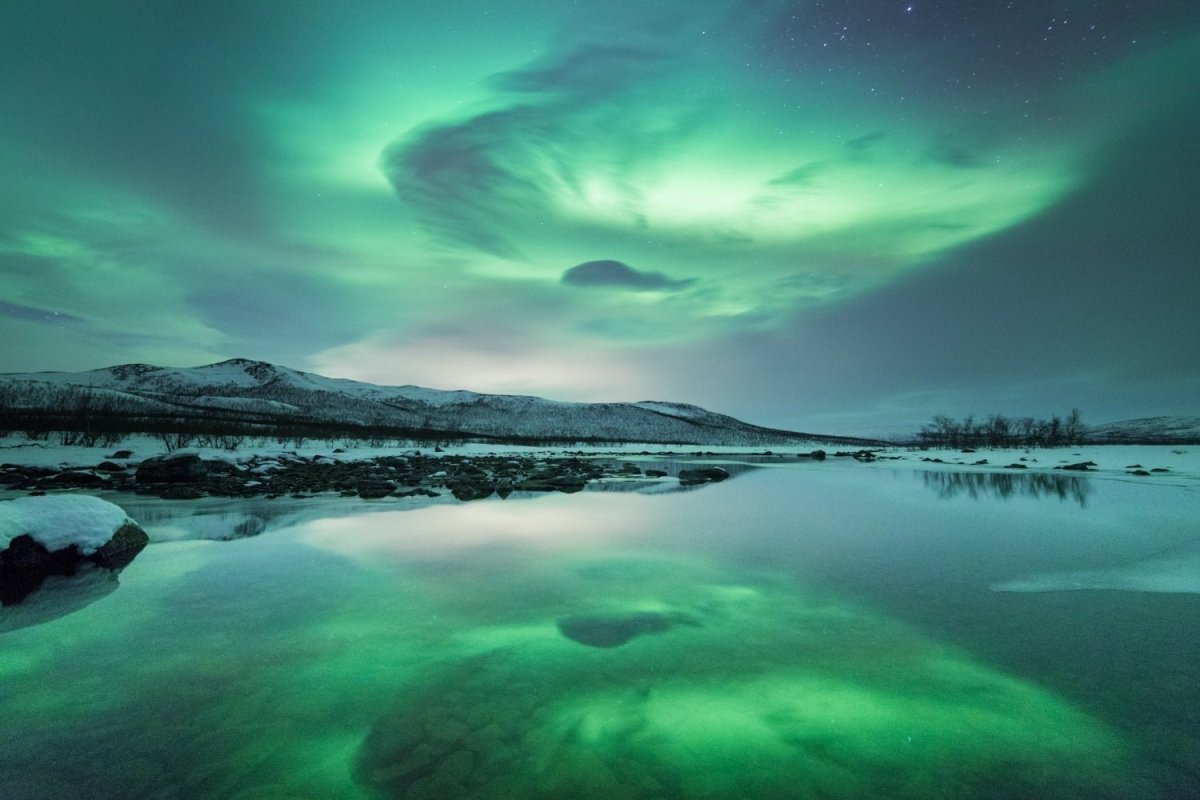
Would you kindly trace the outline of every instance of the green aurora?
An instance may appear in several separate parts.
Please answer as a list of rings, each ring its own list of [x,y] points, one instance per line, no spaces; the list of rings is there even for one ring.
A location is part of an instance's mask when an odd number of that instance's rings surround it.
[[[131,361],[187,366],[242,355],[375,382],[549,394],[562,399],[682,399],[790,427],[898,424],[991,397],[1026,414],[1077,403],[1094,415],[1188,411],[1200,378],[1194,319],[1181,298],[1195,295],[1195,177],[1200,8],[1183,0],[1137,4],[882,2],[705,2],[681,4],[453,3],[8,3],[0,13],[0,332],[3,370],[84,369]],[[1106,334],[1095,317],[1126,298],[1136,316]],[[981,369],[1004,321],[1009,350],[1030,354],[1017,367],[999,356]],[[595,260],[624,266],[566,281],[570,268]],[[1118,246],[1084,246],[1103,232]],[[1132,389],[1113,400],[1113,381]]]

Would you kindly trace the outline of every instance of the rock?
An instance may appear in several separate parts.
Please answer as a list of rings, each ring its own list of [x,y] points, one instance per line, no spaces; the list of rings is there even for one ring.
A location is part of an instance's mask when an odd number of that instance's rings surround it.
[[[1137,469],[1127,473],[1135,476],[1150,476],[1151,474],[1150,472],[1143,469]]]
[[[826,451],[818,449],[809,453],[808,457],[813,460],[820,461],[824,461],[826,458]]]
[[[128,565],[149,542],[149,537],[139,526],[130,521],[120,527],[108,542],[100,547],[89,559],[100,566],[112,570],[118,570]]]
[[[106,472],[119,472],[124,471],[125,467],[112,461],[106,460],[97,465],[94,469],[97,471]]]
[[[477,483],[463,480],[448,485],[454,497],[461,501],[467,501],[481,499],[488,497],[495,491],[495,487],[487,484]]]
[[[385,497],[391,494],[397,488],[392,482],[381,480],[363,480],[357,486],[357,493],[360,498],[367,499],[375,499]]]
[[[99,488],[107,485],[107,479],[90,472],[67,470],[45,479],[44,484],[52,488]]]
[[[0,553],[0,574],[10,571],[48,572],[53,568],[54,559],[47,548],[25,533],[13,538],[6,549]],[[67,565],[78,557],[78,551],[73,555],[67,554],[65,550],[57,552],[63,553],[62,562]]]
[[[718,467],[704,467],[695,469],[685,469],[680,471],[678,477],[682,485],[696,485],[704,483],[722,481],[730,477],[729,473],[725,469]]]
[[[105,457],[109,459],[127,459],[133,457],[133,451],[125,449],[119,450]]]
[[[553,489],[565,493],[574,493],[582,490],[586,484],[586,479],[575,475],[562,475],[551,478],[549,482]]]
[[[1157,467],[1150,470],[1153,473],[1163,473],[1170,472],[1168,468]]]
[[[197,454],[172,454],[165,456],[148,459],[140,464],[135,475],[135,481],[139,484],[178,483],[196,483],[204,480],[208,471],[206,466]]]
[[[185,484],[169,486],[157,494],[161,499],[174,500],[187,500],[198,499],[205,496],[204,492],[195,486]]]
[[[0,526],[8,531],[0,541],[5,546],[0,552],[0,604],[11,605],[21,602],[50,576],[73,576],[83,568],[94,566],[116,571],[128,564],[149,541],[144,531],[126,517],[119,508],[97,498],[64,495],[32,501],[22,499],[0,503]]]
[[[1006,466],[1007,469],[1028,469],[1027,465],[1020,463],[1015,462]]]
[[[1095,462],[1089,461],[1085,462],[1081,462],[1067,465],[1057,466],[1056,469],[1075,471],[1090,471],[1092,467],[1097,466]]]
[[[644,471],[644,475],[648,477],[652,477],[657,478],[662,477],[666,477],[668,473],[662,470],[654,469],[648,469]]]

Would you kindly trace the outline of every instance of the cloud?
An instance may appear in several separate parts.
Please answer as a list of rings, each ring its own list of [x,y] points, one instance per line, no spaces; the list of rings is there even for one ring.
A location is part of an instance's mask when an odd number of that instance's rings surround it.
[[[887,137],[887,134],[881,131],[877,131],[872,133],[854,138],[845,142],[845,148],[851,153],[851,157],[857,159],[864,159],[869,158],[874,148]]]
[[[532,66],[502,73],[494,77],[493,82],[500,89],[534,94],[559,93],[570,96],[585,94],[593,96],[622,89],[635,79],[653,72],[662,58],[659,54],[646,48],[623,46],[583,45],[572,51],[552,58],[545,59]]]
[[[950,167],[962,169],[976,169],[988,166],[979,153],[964,145],[942,138],[935,142],[925,154],[925,159],[930,162]]]
[[[579,264],[565,271],[561,279],[562,283],[579,287],[607,287],[637,290],[680,290],[695,283],[695,279],[672,279],[661,273],[637,270],[620,261],[612,260],[596,260]]]
[[[547,231],[573,222],[561,218],[561,200],[582,197],[585,174],[603,174],[621,193],[635,194],[626,178],[639,164],[678,144],[697,124],[691,107],[663,114],[660,103],[647,99],[647,87],[661,73],[668,60],[664,54],[645,48],[585,45],[492,77],[500,106],[459,121],[433,124],[391,144],[383,152],[378,165],[401,201],[411,208],[424,229],[446,243],[462,245],[506,259],[525,259],[525,252],[516,242],[542,239]]]
[[[0,315],[18,320],[59,325],[68,323],[77,324],[84,322],[82,318],[69,314],[0,301]]]
[[[555,127],[541,110],[530,106],[518,106],[480,115],[458,124],[434,127],[386,149],[379,164],[401,200],[413,208],[421,224],[437,237],[456,242],[505,258],[520,257],[520,252],[507,233],[505,222],[516,211],[530,212],[546,204],[546,196],[537,172],[530,164],[532,153],[555,141]]]
[[[532,394],[553,399],[590,402],[611,401],[642,396],[652,382],[635,355],[627,349],[581,349],[578,343],[565,338],[554,340],[522,330],[510,320],[495,322],[482,331],[467,325],[412,331],[380,331],[363,340],[316,353],[307,360],[306,368],[321,374],[389,385],[407,383],[441,389],[459,389],[502,394]]]
[[[811,162],[791,170],[768,181],[766,186],[809,187],[814,186],[822,174],[827,172],[832,164],[828,162]]]

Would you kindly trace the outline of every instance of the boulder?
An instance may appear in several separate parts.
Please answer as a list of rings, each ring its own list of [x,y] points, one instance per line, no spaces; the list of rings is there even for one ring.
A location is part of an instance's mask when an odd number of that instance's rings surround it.
[[[96,566],[115,571],[127,565],[150,540],[144,531],[129,519],[120,508],[99,498],[75,495],[21,497],[15,500],[0,502],[0,603],[10,605],[20,602],[50,576],[72,576],[85,566]]]
[[[178,483],[192,483],[203,481],[208,471],[206,465],[197,454],[186,453],[184,454],[171,454],[146,460],[138,467],[135,476],[135,481],[139,484]]]

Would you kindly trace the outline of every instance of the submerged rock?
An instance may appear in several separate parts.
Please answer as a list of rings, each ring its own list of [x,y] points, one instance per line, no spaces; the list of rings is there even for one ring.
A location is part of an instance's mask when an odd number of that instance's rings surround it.
[[[563,636],[586,646],[601,648],[611,648],[620,646],[639,636],[650,634],[664,633],[679,625],[700,626],[696,620],[684,614],[659,612],[638,612],[618,615],[574,615],[557,619],[557,627]]]

